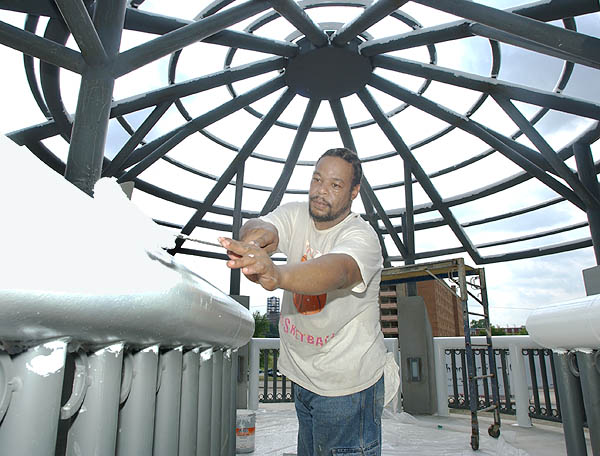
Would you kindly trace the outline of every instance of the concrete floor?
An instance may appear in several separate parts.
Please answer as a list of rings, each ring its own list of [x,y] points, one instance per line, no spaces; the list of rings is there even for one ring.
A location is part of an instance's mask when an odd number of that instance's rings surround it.
[[[502,415],[501,435],[497,440],[488,436],[487,428],[494,420],[485,414],[480,414],[480,449],[476,453],[470,448],[471,421],[469,413],[451,413],[449,417],[427,416],[414,417],[405,413],[395,414],[385,409],[383,420],[383,441],[382,456],[414,456],[418,455],[435,456],[462,456],[467,455],[492,456],[566,456],[566,450],[562,428],[560,424],[535,420],[531,429],[517,426],[513,417]],[[276,456],[293,455],[296,451],[297,422],[293,404],[261,404],[256,413],[256,432],[254,440],[255,451],[249,454],[259,456]],[[592,454],[588,435],[588,455]]]

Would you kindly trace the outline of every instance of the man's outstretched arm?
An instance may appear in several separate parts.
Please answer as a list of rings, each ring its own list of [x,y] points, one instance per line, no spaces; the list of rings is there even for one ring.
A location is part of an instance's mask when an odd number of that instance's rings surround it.
[[[234,254],[226,265],[233,269],[241,269],[242,273],[251,280],[258,283],[267,290],[273,290],[279,288],[296,293],[311,295],[316,295],[339,289],[349,288],[362,280],[360,270],[356,262],[349,254],[328,254],[302,263],[275,265],[266,251],[251,243],[236,241],[226,238],[220,238],[221,244]]]

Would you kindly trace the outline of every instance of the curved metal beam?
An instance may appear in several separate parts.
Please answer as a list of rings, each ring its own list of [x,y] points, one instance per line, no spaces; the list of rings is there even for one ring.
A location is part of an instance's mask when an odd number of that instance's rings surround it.
[[[181,230],[182,234],[190,234],[197,224],[212,207],[216,200],[237,172],[239,165],[245,161],[267,133],[295,96],[294,92],[288,89],[281,96],[265,116],[247,140],[235,158],[223,173],[218,181],[205,198],[194,214]],[[183,240],[177,238],[174,253],[177,252],[183,243]]]
[[[343,46],[355,38],[360,34],[379,21],[409,1],[407,0],[378,0],[367,7],[358,17],[346,24],[334,34],[331,41],[334,46]]]
[[[245,106],[254,102],[278,90],[284,86],[283,76],[280,76],[234,99],[229,101],[174,130],[172,136],[157,148],[153,150],[140,160],[132,169],[121,175],[118,181],[123,182],[130,180],[138,175],[193,133],[241,109]]]
[[[362,88],[357,94],[367,109],[380,127],[387,138],[394,146],[398,153],[404,161],[409,163],[415,176],[420,184],[431,200],[434,206],[447,221],[449,226],[459,241],[464,247],[475,262],[479,263],[480,256],[464,231],[452,213],[444,202],[441,196],[431,182],[427,175],[406,145],[400,136],[366,88]]]
[[[595,68],[600,69],[600,39],[551,25],[513,13],[504,11],[467,0],[412,0],[417,3],[477,22],[469,27],[474,33],[492,35],[488,37],[563,59]]]
[[[327,45],[329,41],[325,32],[318,27],[301,7],[293,0],[269,0],[274,10],[275,10],[298,30],[302,32],[311,43],[317,47],[322,47]]]
[[[233,7],[226,10],[185,26],[121,53],[116,60],[113,71],[115,77],[119,77],[195,42],[199,41],[227,27],[242,21],[268,8],[267,0],[252,0],[237,6]]]
[[[320,105],[321,100],[315,99],[310,99],[306,108],[288,155],[287,159],[280,176],[272,191],[259,214],[265,215],[275,209],[281,201],[284,191],[288,184],[297,162]]]
[[[80,53],[57,43],[47,39],[0,21],[0,43],[26,54],[37,58],[50,64],[67,69],[73,72],[80,74],[84,71],[85,66],[85,62]]]
[[[403,101],[410,103],[417,108],[437,117],[477,137],[491,146],[556,192],[570,201],[585,212],[585,205],[577,195],[570,189],[550,176],[543,170],[493,135],[489,133],[489,130],[471,119],[464,117],[425,98],[398,86],[379,76],[373,74],[369,84],[382,91]]]
[[[600,120],[600,103],[595,103],[557,93],[520,85],[459,71],[397,57],[381,56],[376,56],[371,59],[374,66],[425,78],[463,88],[501,96],[531,104],[597,120]]]

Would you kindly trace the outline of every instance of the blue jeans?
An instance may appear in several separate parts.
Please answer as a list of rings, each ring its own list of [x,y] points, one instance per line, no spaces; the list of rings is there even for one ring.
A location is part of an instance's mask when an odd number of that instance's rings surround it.
[[[299,423],[297,456],[330,456],[337,455],[352,456],[356,455],[365,456],[381,456],[381,417],[383,409],[384,393],[384,382],[383,377],[372,386],[360,392],[344,396],[334,397],[325,397],[311,392],[295,384],[294,389],[295,406]]]

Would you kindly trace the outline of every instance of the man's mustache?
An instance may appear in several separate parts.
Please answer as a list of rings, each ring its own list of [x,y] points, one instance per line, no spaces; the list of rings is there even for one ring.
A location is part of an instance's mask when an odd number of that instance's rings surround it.
[[[319,202],[317,203],[328,205],[326,206],[331,207],[330,203],[329,203],[323,199],[319,199],[321,198],[315,196],[310,198],[310,201],[312,201]]]

